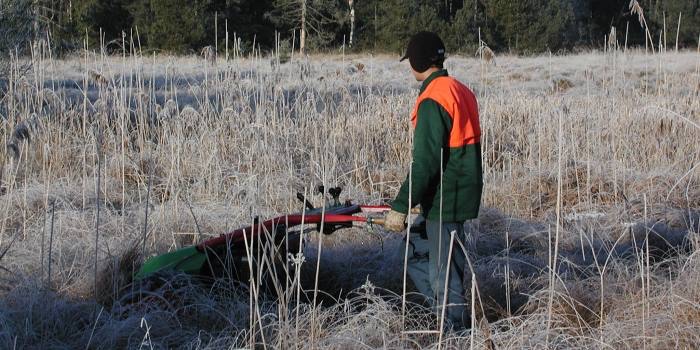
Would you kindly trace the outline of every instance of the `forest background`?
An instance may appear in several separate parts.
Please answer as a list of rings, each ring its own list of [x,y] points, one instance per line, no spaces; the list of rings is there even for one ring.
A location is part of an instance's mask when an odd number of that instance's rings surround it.
[[[58,55],[89,47],[103,47],[110,52],[120,52],[131,39],[143,51],[180,54],[200,53],[203,47],[211,46],[221,53],[227,48],[244,55],[257,50],[268,52],[275,50],[317,52],[339,52],[400,53],[409,35],[420,30],[430,30],[440,33],[450,53],[474,54],[480,46],[479,38],[494,51],[522,54],[556,53],[604,47],[612,34],[619,45],[644,46],[696,47],[700,30],[700,0],[639,0],[644,12],[633,11],[629,0],[393,0],[62,0],[56,1],[34,0],[0,0],[1,41],[15,46],[1,48],[6,52],[27,49],[17,37],[25,37],[30,40],[45,36]]]

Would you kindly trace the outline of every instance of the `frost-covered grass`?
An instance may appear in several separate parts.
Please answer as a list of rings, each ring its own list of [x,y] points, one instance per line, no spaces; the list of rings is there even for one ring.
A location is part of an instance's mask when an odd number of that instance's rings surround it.
[[[475,260],[475,274],[481,286],[472,331],[435,333],[439,321],[410,294],[403,314],[403,238],[383,231],[373,235],[362,229],[343,230],[319,240],[317,233],[309,234],[297,285],[307,292],[266,296],[226,279],[203,285],[184,276],[174,276],[163,288],[130,300],[129,270],[138,265],[145,228],[147,255],[162,253],[249,223],[255,215],[265,217],[302,210],[295,192],[310,192],[319,184],[343,186],[344,197],[373,205],[392,198],[405,175],[410,158],[411,136],[408,115],[420,86],[394,57],[313,57],[276,66],[268,57],[215,63],[192,57],[104,56],[91,54],[60,61],[37,56],[30,74],[0,84],[0,141],[10,146],[0,150],[0,254],[10,247],[0,261],[0,348],[21,348],[221,348],[253,346],[280,348],[444,347],[689,348],[700,346],[700,264],[695,253],[700,205],[700,56],[692,52],[647,55],[642,52],[593,53],[565,56],[497,57],[494,64],[463,57],[448,58],[447,70],[476,91],[481,110],[485,189],[481,217],[469,225],[474,238],[496,253],[504,243],[525,242],[546,265],[557,247],[562,265],[576,252],[599,253],[592,245],[631,247],[631,258],[594,259],[593,272],[575,278],[561,270],[545,271],[536,281],[500,280],[497,263],[490,259]],[[652,231],[666,237],[689,237],[690,248],[655,261],[642,242]],[[491,297],[507,286],[529,293],[529,302],[518,310],[496,309]],[[319,266],[319,304],[309,303]]]

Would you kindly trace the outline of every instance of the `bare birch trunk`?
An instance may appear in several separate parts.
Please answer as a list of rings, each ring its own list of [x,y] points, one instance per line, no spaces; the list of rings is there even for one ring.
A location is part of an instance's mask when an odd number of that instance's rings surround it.
[[[355,18],[354,1],[352,0],[348,0],[349,5],[350,9],[350,28],[349,45],[352,49],[353,44],[355,25]]]
[[[301,20],[300,41],[300,55],[304,55],[305,48],[306,32],[306,26],[307,4],[307,0],[301,0],[302,9],[301,16]]]

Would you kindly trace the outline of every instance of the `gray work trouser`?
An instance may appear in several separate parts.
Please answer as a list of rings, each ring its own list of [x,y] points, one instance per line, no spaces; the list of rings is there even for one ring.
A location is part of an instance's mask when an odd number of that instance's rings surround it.
[[[417,233],[411,233],[410,242],[412,243],[408,248],[408,262],[407,271],[419,292],[423,294],[431,304],[438,317],[442,315],[442,307],[444,298],[445,282],[449,266],[449,280],[447,285],[446,306],[445,317],[454,328],[464,328],[465,306],[465,300],[463,291],[463,276],[466,260],[463,250],[456,241],[466,242],[463,222],[438,223],[438,221],[426,220],[426,233],[427,239],[423,238]],[[452,231],[455,235],[451,256],[451,262],[448,261]]]

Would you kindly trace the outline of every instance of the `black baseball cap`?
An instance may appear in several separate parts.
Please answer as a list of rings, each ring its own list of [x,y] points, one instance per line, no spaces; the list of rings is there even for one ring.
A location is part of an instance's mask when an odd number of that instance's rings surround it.
[[[409,40],[407,49],[405,54],[400,61],[408,59],[413,69],[418,72],[424,72],[432,66],[435,65],[441,65],[445,59],[445,47],[443,42],[439,36],[435,33],[426,31],[422,31],[413,35]]]

